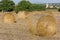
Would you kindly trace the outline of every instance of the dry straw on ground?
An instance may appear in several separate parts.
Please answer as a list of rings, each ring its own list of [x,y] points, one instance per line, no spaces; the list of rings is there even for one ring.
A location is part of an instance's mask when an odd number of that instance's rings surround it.
[[[15,16],[11,13],[6,13],[4,14],[2,19],[4,23],[14,23],[15,21]]]
[[[39,19],[36,27],[35,28],[32,24],[32,20],[30,19],[28,24],[29,26],[29,31],[33,34],[43,36],[51,36],[56,33],[56,26],[55,28],[56,24],[56,21],[54,17],[52,12],[47,11],[47,12],[42,11],[41,13],[40,11],[40,15],[41,17]],[[35,15],[35,14],[34,13],[34,15]],[[43,16],[41,16],[41,15],[42,15]]]

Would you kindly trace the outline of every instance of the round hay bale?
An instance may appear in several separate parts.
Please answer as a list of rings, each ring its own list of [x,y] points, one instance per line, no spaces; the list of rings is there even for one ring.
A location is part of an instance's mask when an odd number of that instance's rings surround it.
[[[40,19],[39,19],[36,27],[37,31],[38,34],[36,35],[43,36],[51,36],[55,34],[56,32],[56,21],[54,17],[49,15],[45,16],[40,17]]]
[[[25,19],[27,17],[28,13],[29,12],[24,11],[20,11],[19,13],[18,11],[17,17],[18,15],[18,19]]]
[[[28,25],[29,27],[28,28],[29,28],[29,31],[34,35],[35,34],[35,35],[40,35],[40,36],[49,36],[52,35],[56,33],[56,27],[55,26],[56,26],[56,21],[55,18],[54,18],[53,13],[49,11],[47,12],[47,11],[45,12],[45,11],[41,11],[40,13],[42,14],[38,14],[38,16],[34,14],[32,14],[28,17]],[[47,26],[48,28],[46,29],[46,28],[44,28],[45,27],[45,25],[49,25]],[[33,20],[37,20],[37,22]],[[44,34],[41,33],[40,32],[43,32]],[[44,32],[45,29],[46,31]],[[33,19],[36,18],[36,19]],[[41,15],[39,16],[39,15]],[[33,24],[35,24],[33,25]],[[36,25],[34,26],[34,25]],[[52,26],[50,27],[50,26]],[[43,29],[41,30],[41,29]],[[52,30],[50,31],[50,30]],[[38,17],[38,18],[37,17]],[[41,27],[41,28],[40,27]],[[48,29],[49,29],[49,30]],[[47,30],[48,30],[48,31]]]
[[[3,22],[6,23],[14,23],[15,21],[15,16],[11,13],[7,13],[5,14],[4,14],[3,18]]]

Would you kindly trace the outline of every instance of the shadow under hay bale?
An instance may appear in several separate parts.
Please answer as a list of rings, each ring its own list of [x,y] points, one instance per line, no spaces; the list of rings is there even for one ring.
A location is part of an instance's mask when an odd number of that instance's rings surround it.
[[[48,11],[48,12],[41,12],[41,14],[39,14],[40,15],[37,23],[36,23],[37,25],[36,26],[33,26],[32,19],[35,19],[33,17],[29,18],[29,20],[28,20],[29,22],[28,22],[28,25],[29,27],[28,28],[29,28],[29,30],[33,35],[39,35],[39,36],[51,36],[56,33],[56,19],[54,17],[53,13]],[[35,14],[32,14],[36,16]],[[31,18],[32,18],[32,19]]]
[[[11,13],[5,13],[2,18],[3,22],[6,23],[15,23],[15,16]]]
[[[20,13],[19,11],[17,15],[18,19],[23,19],[27,18],[28,14],[28,12],[24,11],[20,11]]]

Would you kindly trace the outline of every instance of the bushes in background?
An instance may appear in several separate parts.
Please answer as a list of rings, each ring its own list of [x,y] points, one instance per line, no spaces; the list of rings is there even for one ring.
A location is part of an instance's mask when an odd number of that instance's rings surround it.
[[[28,7],[32,4],[28,1],[23,1],[19,2],[15,9],[16,12],[22,11],[26,11],[30,8]]]
[[[9,0],[2,0],[0,3],[1,7],[0,5],[0,11],[6,12],[7,11],[13,11],[15,7],[15,3],[13,1]]]
[[[22,0],[24,1],[19,2],[15,9],[16,13],[20,11],[38,11],[45,10],[45,8],[46,10],[45,5],[41,4],[33,4],[28,1]]]
[[[15,3],[11,0],[1,0],[0,3],[0,11],[6,12],[9,11],[7,12],[15,11],[16,13],[20,11],[39,11],[47,9],[45,7],[45,5],[41,4],[33,4],[28,1],[24,0],[23,0],[18,3],[19,4],[15,6]]]
[[[28,12],[29,11],[41,11],[46,9],[45,6],[46,5],[40,4],[32,4],[29,8]]]
[[[58,10],[60,13],[60,8]]]

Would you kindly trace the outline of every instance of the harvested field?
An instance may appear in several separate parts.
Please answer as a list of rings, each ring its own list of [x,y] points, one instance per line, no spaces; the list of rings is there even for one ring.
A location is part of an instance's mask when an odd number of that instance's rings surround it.
[[[51,37],[44,37],[33,35],[29,32],[28,28],[29,26],[28,25],[28,21],[29,19],[28,18],[24,19],[17,20],[17,18],[15,14],[14,14],[16,19],[16,23],[10,24],[8,24],[1,22],[1,19],[0,22],[0,40],[60,40],[60,12],[54,11],[53,11],[55,18],[56,16],[57,25],[56,26],[57,30],[56,35],[55,35]],[[34,15],[34,14],[30,13],[29,15],[31,16],[29,16],[31,20],[32,18],[32,22],[33,24],[31,25],[36,26],[36,24],[40,16],[39,14]],[[0,19],[2,18],[3,14],[1,12],[0,15]]]

